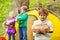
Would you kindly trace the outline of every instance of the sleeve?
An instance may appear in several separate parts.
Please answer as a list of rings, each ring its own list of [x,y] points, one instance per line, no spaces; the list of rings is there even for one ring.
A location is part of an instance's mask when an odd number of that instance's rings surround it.
[[[35,20],[32,26],[32,30],[37,24],[36,21]]]
[[[32,24],[32,29],[37,26],[35,25],[38,25],[39,21],[34,21],[33,26]],[[33,32],[33,36],[39,36],[37,33]]]
[[[1,24],[5,26],[7,22],[7,19]]]
[[[15,17],[15,21],[17,21],[17,19],[19,16],[19,14]]]
[[[28,17],[28,15],[26,14],[23,15],[18,17],[17,19],[18,21],[22,20],[26,20]]]
[[[32,29],[35,27],[36,23],[35,20],[32,26]],[[37,35],[35,34],[37,33],[33,32],[33,36]]]
[[[53,31],[53,27],[52,22],[49,22],[50,31]]]
[[[15,19],[13,19],[8,23],[10,24],[14,24],[15,23]]]

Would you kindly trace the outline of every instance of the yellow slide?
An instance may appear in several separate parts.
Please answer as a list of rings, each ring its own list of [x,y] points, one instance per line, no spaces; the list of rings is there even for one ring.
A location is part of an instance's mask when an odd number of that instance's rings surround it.
[[[51,40],[60,40],[60,31],[59,33],[60,27],[60,20],[54,15],[50,13],[49,14],[47,18],[48,20],[52,21],[54,32],[52,33]],[[27,30],[28,40],[33,40],[33,34],[32,36],[31,26],[29,25],[30,24],[26,25],[30,27],[27,27],[28,31]],[[37,11],[36,10],[32,10],[28,12],[27,13],[27,14],[36,16],[38,19],[40,18]],[[18,32],[18,22],[14,23],[17,24],[15,26],[17,33],[16,32],[15,37],[16,39],[19,40],[19,38],[18,37],[16,38],[16,34],[17,36],[19,35],[17,34]],[[6,39],[8,39],[8,35],[6,35]],[[32,22],[32,21],[31,20],[31,22]],[[31,23],[31,25],[32,25],[32,24]]]

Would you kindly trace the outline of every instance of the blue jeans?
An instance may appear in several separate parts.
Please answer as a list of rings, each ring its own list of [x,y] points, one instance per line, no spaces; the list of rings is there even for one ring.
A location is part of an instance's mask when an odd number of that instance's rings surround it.
[[[27,40],[27,27],[19,27],[19,32],[20,40]]]
[[[11,36],[12,36],[12,40],[15,40],[15,35],[13,34],[8,34],[8,40],[11,40]]]

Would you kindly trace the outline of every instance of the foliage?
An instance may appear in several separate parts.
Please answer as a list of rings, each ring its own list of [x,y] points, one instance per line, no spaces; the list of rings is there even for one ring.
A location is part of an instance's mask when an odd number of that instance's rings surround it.
[[[8,17],[8,13],[13,10],[12,4],[13,6],[13,1],[11,0],[0,0],[0,35],[1,35],[5,34],[3,33],[4,31],[2,27],[2,22]]]
[[[2,22],[8,17],[8,13],[13,10],[13,0],[0,0],[0,35],[3,35],[4,33],[3,34],[4,30],[2,27]],[[53,4],[52,0],[29,0],[29,7],[36,8],[34,7],[38,6],[38,2],[41,3],[40,6],[41,6],[41,4],[45,7],[46,8],[55,12],[59,15],[60,11],[60,0],[56,0],[57,2],[56,3],[58,4],[53,3],[55,4]],[[52,3],[52,6],[49,5]],[[60,20],[60,17],[58,17],[59,18]],[[54,10],[53,11],[53,9],[54,9]]]

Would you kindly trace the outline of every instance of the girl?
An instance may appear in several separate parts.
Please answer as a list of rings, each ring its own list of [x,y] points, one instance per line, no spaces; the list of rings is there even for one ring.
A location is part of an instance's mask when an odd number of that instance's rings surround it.
[[[12,11],[11,13],[10,11],[9,16],[6,20],[6,21],[3,22],[3,25],[9,26],[8,27],[6,30],[7,35],[8,33],[8,40],[11,40],[11,36],[12,36],[12,40],[15,40],[15,35],[16,31],[14,27],[15,21],[14,15]]]

